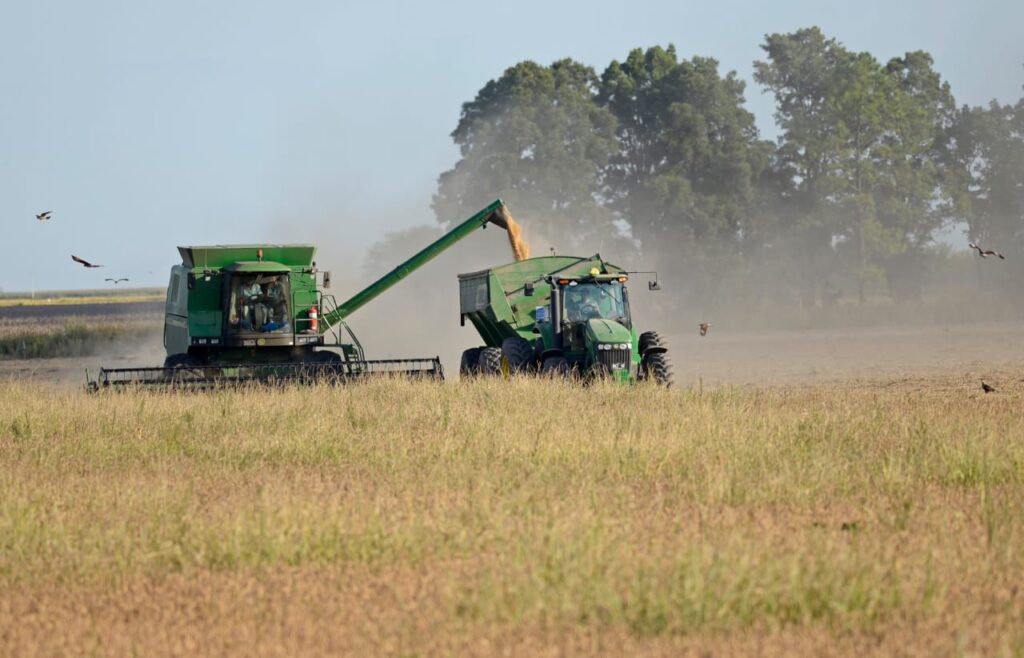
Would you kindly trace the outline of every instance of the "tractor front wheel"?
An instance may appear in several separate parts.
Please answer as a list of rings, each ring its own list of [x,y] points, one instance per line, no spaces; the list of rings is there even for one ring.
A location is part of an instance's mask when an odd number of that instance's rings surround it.
[[[478,361],[478,371],[481,375],[488,376],[501,376],[502,351],[498,348],[492,347],[485,347],[480,349]]]
[[[667,347],[657,331],[648,331],[640,334],[638,338],[638,350],[641,356],[651,347]]]
[[[670,388],[674,385],[674,373],[672,364],[668,353],[659,351],[645,355],[641,364],[641,368],[644,375],[644,379],[651,379],[658,385]]]

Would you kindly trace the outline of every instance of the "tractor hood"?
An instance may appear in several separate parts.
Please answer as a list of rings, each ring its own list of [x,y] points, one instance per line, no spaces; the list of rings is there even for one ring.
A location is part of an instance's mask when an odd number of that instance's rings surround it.
[[[604,319],[591,319],[586,321],[586,326],[585,331],[588,344],[611,343],[632,343],[632,335],[630,330],[616,321]]]

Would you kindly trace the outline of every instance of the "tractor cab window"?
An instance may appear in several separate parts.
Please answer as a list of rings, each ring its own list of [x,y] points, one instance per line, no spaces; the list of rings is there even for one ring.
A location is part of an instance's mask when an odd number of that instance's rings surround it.
[[[604,319],[613,320],[629,327],[628,303],[622,282],[581,283],[564,287],[565,319],[572,324],[592,319]]]
[[[292,318],[288,274],[236,274],[232,279],[230,285],[230,306],[228,310],[229,325],[232,332],[253,333],[284,333],[292,331],[291,322]]]

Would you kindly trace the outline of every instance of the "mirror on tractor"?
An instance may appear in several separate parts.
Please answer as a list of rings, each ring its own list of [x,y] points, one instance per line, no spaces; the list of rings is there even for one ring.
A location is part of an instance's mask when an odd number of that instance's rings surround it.
[[[196,278],[195,274],[192,272],[187,273],[187,287],[190,291],[195,288]]]
[[[648,289],[651,291],[660,291],[661,287],[658,280],[648,281]]]
[[[331,272],[326,270],[323,274],[323,288],[327,289],[330,288],[331,282]]]
[[[524,284],[524,296],[533,296],[535,292],[535,288],[533,282],[528,282]]]

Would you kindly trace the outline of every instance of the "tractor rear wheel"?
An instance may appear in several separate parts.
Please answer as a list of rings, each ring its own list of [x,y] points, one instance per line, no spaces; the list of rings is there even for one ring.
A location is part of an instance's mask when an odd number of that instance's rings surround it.
[[[547,358],[543,363],[541,370],[542,376],[551,377],[556,377],[560,378],[565,377],[569,374],[569,365],[565,357],[556,356]]]
[[[476,375],[479,370],[479,358],[482,347],[475,347],[464,350],[461,357],[459,373],[461,377],[470,377]]]
[[[644,379],[651,379],[658,385],[670,388],[674,385],[674,373],[672,364],[668,353],[660,351],[645,355],[641,364],[641,368],[644,375]]]
[[[488,376],[501,376],[501,366],[502,354],[500,348],[490,347],[484,347],[480,349],[478,361],[478,371],[481,375]]]
[[[645,353],[648,348],[653,347],[668,347],[657,331],[648,331],[640,334],[638,341],[638,350],[641,356]]]
[[[527,369],[532,361],[534,352],[528,341],[519,336],[514,336],[504,339],[501,350],[502,358],[508,365],[508,373],[513,374]]]

